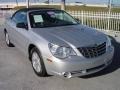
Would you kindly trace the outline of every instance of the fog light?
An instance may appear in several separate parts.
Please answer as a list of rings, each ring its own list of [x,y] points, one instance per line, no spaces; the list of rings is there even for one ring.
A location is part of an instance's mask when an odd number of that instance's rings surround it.
[[[85,70],[80,71],[84,74],[88,72]]]
[[[72,76],[70,72],[65,72],[64,75],[64,77],[69,78],[73,77]]]

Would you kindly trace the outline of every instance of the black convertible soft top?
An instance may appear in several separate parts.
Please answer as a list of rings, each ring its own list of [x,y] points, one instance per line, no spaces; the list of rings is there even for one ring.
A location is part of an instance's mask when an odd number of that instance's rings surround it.
[[[57,10],[59,9],[51,8],[39,7],[31,7],[33,8],[29,7],[31,8],[24,8],[17,10],[20,11],[25,11],[25,12],[37,10]]]

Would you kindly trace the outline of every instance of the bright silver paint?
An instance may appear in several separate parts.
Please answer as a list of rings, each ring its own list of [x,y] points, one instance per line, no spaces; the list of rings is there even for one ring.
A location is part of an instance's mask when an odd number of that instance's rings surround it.
[[[106,53],[100,56],[93,58],[86,58],[79,52],[77,48],[81,47],[85,47],[92,46],[96,44],[100,44],[104,42],[108,43],[108,40],[106,35],[98,31],[93,29],[86,26],[80,25],[73,25],[56,27],[40,28],[31,28],[30,21],[28,15],[28,13],[33,11],[35,10],[30,10],[27,14],[28,30],[27,30],[23,28],[18,28],[16,27],[16,23],[11,20],[12,19],[7,19],[5,23],[5,30],[7,30],[11,42],[20,50],[25,53],[25,55],[29,56],[29,49],[30,45],[33,45],[37,47],[41,53],[46,69],[47,73],[53,75],[57,75],[64,76],[69,78],[77,76],[81,76],[91,74],[99,71],[103,69],[109,65],[112,61],[113,56],[114,52],[114,49],[112,45],[108,46],[106,46]],[[49,47],[49,43],[54,43],[61,46],[70,47],[75,51],[76,55],[74,56],[70,56],[66,58],[62,59],[54,57],[50,51]],[[41,69],[36,69],[39,68],[35,65],[40,65],[38,61],[37,62],[38,58],[35,53],[34,53],[32,57],[33,58],[34,68],[35,69],[39,71]],[[87,70],[90,69],[101,66],[102,64],[103,65],[102,67],[92,70],[88,72]],[[48,61],[48,59],[52,60],[52,62]],[[75,72],[74,74],[72,73]]]

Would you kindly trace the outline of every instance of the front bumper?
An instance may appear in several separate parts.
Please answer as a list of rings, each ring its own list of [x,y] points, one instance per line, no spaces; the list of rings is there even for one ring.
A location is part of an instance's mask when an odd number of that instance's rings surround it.
[[[66,59],[68,60],[62,60],[55,58],[53,59],[53,63],[51,67],[51,69],[49,73],[49,74],[54,75],[58,75],[63,76],[69,78],[78,76],[82,76],[91,74],[99,71],[107,67],[112,61],[112,60],[114,53],[114,47],[110,47],[109,51],[108,49],[107,52],[105,54],[96,58],[94,58],[88,59],[83,57],[77,56],[73,56]]]

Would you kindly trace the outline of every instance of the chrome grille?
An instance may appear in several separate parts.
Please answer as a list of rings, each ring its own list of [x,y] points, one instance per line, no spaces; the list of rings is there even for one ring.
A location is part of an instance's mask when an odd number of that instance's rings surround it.
[[[94,58],[100,56],[105,53],[106,53],[106,42],[103,43],[98,45],[96,45],[92,47],[82,47],[78,48],[78,49],[83,56],[87,58]]]

